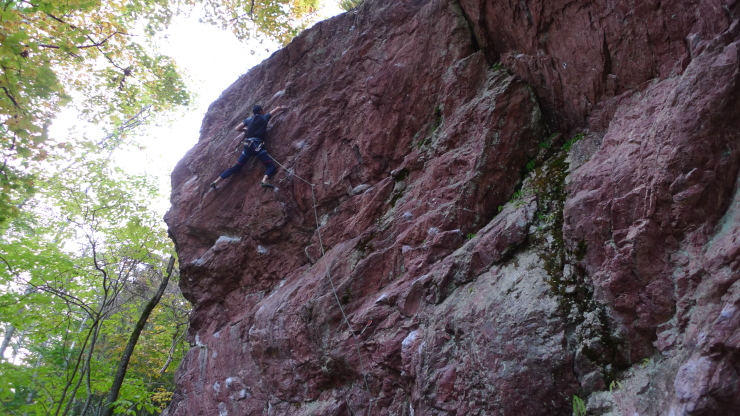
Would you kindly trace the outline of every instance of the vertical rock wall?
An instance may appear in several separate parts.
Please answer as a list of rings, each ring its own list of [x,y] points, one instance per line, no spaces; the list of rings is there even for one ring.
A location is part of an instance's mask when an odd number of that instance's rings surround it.
[[[178,389],[166,415],[570,415],[580,399],[591,415],[734,414],[739,407],[740,335],[738,157],[740,86],[738,5],[733,0],[662,2],[426,1],[366,1],[359,9],[316,25],[238,80],[212,104],[203,122],[200,141],[174,169],[172,207],[166,218],[180,257],[183,293],[193,304],[189,352],[178,373]],[[290,108],[272,120],[267,149],[283,167],[274,180],[276,191],[259,188],[263,168],[255,161],[211,192],[207,185],[238,158],[233,130],[256,103]]]

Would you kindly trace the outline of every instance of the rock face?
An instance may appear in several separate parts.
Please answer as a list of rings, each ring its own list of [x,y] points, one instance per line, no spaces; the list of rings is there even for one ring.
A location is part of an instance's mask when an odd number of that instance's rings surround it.
[[[359,9],[318,24],[238,80],[208,109],[199,142],[174,169],[172,208],[166,218],[180,258],[183,294],[193,303],[189,352],[178,372],[178,389],[165,415],[571,415],[576,407],[591,415],[740,415],[740,154],[740,7],[735,0],[608,2],[441,0],[418,1],[367,0]],[[256,103],[290,108],[272,120],[267,150],[282,166],[274,191],[258,187],[263,167],[254,162],[210,192],[207,184],[237,159],[234,129]]]

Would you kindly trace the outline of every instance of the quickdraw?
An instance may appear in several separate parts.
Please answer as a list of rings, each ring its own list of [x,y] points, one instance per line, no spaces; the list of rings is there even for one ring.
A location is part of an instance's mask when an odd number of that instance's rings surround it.
[[[253,148],[254,152],[259,152],[262,148],[264,144],[264,142],[260,139],[255,137],[251,137],[244,140],[244,144],[245,148]]]

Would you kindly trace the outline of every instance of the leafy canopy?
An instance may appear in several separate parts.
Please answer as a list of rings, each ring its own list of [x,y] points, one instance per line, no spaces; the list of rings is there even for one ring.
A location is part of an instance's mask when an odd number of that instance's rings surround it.
[[[190,95],[174,61],[155,52],[149,43],[150,37],[165,27],[173,16],[202,5],[206,21],[230,28],[240,39],[266,35],[285,43],[310,22],[319,0],[105,0],[0,0],[0,253],[0,329],[4,338],[0,352],[0,414],[49,415],[99,414],[105,407],[105,396],[123,348],[135,322],[161,277],[172,248],[159,218],[146,205],[158,196],[150,178],[128,175],[110,164],[114,152],[125,144],[132,131],[190,102]],[[187,347],[183,339],[187,325],[188,305],[174,288],[170,289],[152,313],[129,366],[125,384],[114,407],[117,413],[148,415],[158,414],[171,398],[173,371]],[[107,136],[96,143],[84,138],[65,139],[49,137],[48,127],[63,107],[73,105],[83,119],[101,127]]]
[[[313,22],[319,6],[319,0],[273,0],[269,1],[247,0],[204,0],[202,3],[204,7],[206,21],[220,26],[225,29],[229,29],[240,39],[245,39],[266,36],[286,44],[301,31]],[[197,0],[186,0],[193,4]]]
[[[114,131],[122,125],[143,114],[162,114],[188,104],[190,95],[174,61],[151,50],[151,36],[166,27],[175,14],[189,13],[195,7],[203,7],[206,21],[230,29],[241,39],[266,36],[286,43],[308,24],[312,23],[319,0],[40,0],[0,0],[0,153],[0,225],[18,212],[17,205],[34,191],[33,172],[47,156],[49,147],[71,146],[58,138],[48,138],[48,127],[62,107],[71,103],[75,105],[84,119]]]
[[[173,61],[167,57],[149,53],[133,32],[134,25],[141,20],[150,28],[164,25],[172,12],[157,1],[131,3],[127,0],[92,1],[88,0],[44,1],[6,0],[0,7],[0,70],[0,186],[3,196],[0,200],[0,223],[12,214],[13,206],[33,190],[32,177],[27,173],[34,163],[47,159],[47,147],[65,145],[61,142],[49,140],[47,129],[61,107],[73,101],[87,121],[112,126],[119,125],[145,110],[163,112],[188,103],[189,95]]]
[[[158,216],[146,206],[158,190],[149,177],[128,175],[112,166],[108,158],[91,152],[97,149],[91,144],[71,153],[51,154],[49,162],[64,167],[52,173],[44,172],[44,180],[38,182],[39,192],[26,202],[26,208],[10,222],[5,233],[0,236],[0,327],[13,348],[12,360],[4,360],[0,352],[0,414],[53,415],[59,416],[81,414],[84,407],[96,415],[105,405],[104,399],[124,347],[141,311],[160,281],[172,247]],[[186,347],[182,339],[187,325],[188,305],[173,286],[149,320],[130,365],[117,408],[124,412],[131,408],[145,409],[145,414],[157,414],[168,402],[168,391],[173,390],[173,372]]]

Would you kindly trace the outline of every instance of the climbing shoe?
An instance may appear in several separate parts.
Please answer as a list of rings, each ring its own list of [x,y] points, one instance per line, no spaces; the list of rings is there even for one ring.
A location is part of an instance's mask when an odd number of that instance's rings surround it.
[[[274,185],[265,182],[261,182],[261,187],[263,188],[267,188],[271,189],[274,188]]]
[[[218,189],[217,188],[217,186],[215,182],[213,182],[210,184],[210,188],[214,190]]]

